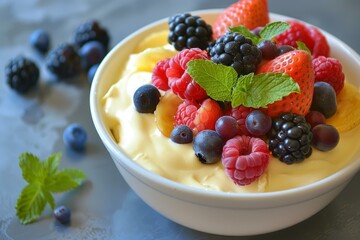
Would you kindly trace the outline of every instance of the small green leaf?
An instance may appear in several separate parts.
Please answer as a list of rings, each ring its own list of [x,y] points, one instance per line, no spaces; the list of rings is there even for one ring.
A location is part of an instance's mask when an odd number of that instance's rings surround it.
[[[38,174],[40,167],[41,169],[41,165],[39,160],[38,157],[30,153],[24,153],[19,156],[19,165],[22,171],[22,175],[24,179],[25,180],[29,183],[34,183],[37,178],[37,172]]]
[[[187,68],[188,73],[193,79],[196,82],[206,91],[209,96],[215,100],[220,101],[230,101],[233,87],[237,80],[238,75],[234,68],[220,64],[216,64],[209,60],[200,59],[196,59],[189,62]]]
[[[307,52],[311,55],[311,51],[310,50],[306,45],[306,44],[300,41],[296,41],[298,51],[299,50],[303,50]]]
[[[234,27],[232,27],[228,28],[230,29],[230,32],[234,32],[239,33],[244,36],[250,39],[253,43],[253,44],[257,45],[261,40],[261,38],[251,32],[249,29],[242,25]]]
[[[244,76],[240,77],[238,82],[234,89],[233,93],[232,102],[232,106],[235,107],[242,105],[249,107],[257,108],[266,107],[267,105],[279,100],[293,92],[299,93],[300,91],[299,85],[287,74],[279,73],[269,73],[265,74],[261,74],[255,75],[251,74]]]
[[[45,171],[47,172],[47,176],[51,176],[55,174],[57,172],[59,164],[60,164],[60,160],[62,155],[61,153],[56,153],[49,156],[44,162],[43,160],[42,164],[46,170]]]
[[[49,203],[50,207],[53,209],[51,210],[54,210],[56,206],[55,201],[53,197],[49,191],[43,188],[42,189],[42,193],[47,203]]]
[[[290,26],[290,24],[286,22],[280,21],[276,21],[278,22],[272,22],[267,24],[260,32],[260,37],[264,40],[271,40],[276,36],[287,30]]]
[[[49,179],[49,181],[45,183],[46,189],[47,189],[51,192],[55,193],[64,192],[73,189],[77,187],[86,179],[86,175],[81,171],[76,169],[64,169]]]

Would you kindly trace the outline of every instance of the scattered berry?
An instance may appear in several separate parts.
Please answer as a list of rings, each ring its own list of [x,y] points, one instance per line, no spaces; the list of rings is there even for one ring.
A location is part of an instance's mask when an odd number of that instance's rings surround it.
[[[72,78],[80,74],[82,69],[81,64],[81,59],[78,53],[75,48],[72,44],[65,43],[52,50],[51,50],[46,59],[46,66],[48,70],[60,79]]]
[[[247,116],[255,109],[249,108],[241,105],[239,106],[231,109],[230,116],[231,116],[236,119],[237,123],[240,130],[239,135],[245,135],[249,136],[250,134],[246,127],[246,120]]]
[[[176,126],[171,133],[170,139],[174,142],[177,143],[182,144],[191,143],[193,140],[193,133],[191,129],[188,126],[184,125],[178,125],[180,126]]]
[[[195,135],[202,131],[206,129],[211,130],[215,130],[215,124],[218,118],[222,116],[222,111],[218,103],[209,98],[205,100],[200,104],[187,100],[180,104],[175,115],[175,126],[182,125],[186,125],[192,130]]]
[[[309,111],[309,112],[305,117],[306,121],[311,125],[311,128],[313,128],[317,125],[320,124],[324,124],[326,119],[324,115],[320,112],[316,111]]]
[[[319,56],[321,57],[314,58],[312,62],[313,64],[315,75],[315,82],[321,81],[329,83],[334,89],[336,93],[337,96],[343,88],[344,84],[345,76],[342,70],[342,66],[339,60],[329,57],[327,58],[323,56]]]
[[[248,114],[246,118],[245,125],[249,133],[253,136],[258,137],[266,135],[271,128],[272,122],[272,120],[269,116],[263,112],[259,110],[255,110]]]
[[[216,131],[212,130],[205,130],[200,132],[196,135],[194,139],[193,148],[195,152],[195,154],[201,163],[208,164],[216,163],[216,162],[220,161],[223,147],[224,146],[224,142],[220,136]]]
[[[321,113],[326,117],[324,118],[329,118],[335,114],[337,110],[337,106],[336,95],[335,91],[331,85],[326,82],[315,82],[314,86],[313,101],[312,99],[311,110],[322,112]]]
[[[263,60],[264,59],[269,60],[273,59],[279,55],[279,50],[274,42],[270,40],[264,40],[258,44],[258,47],[261,51]]]
[[[218,64],[222,64],[228,66],[232,66],[236,70],[239,75],[245,75],[252,72],[255,72],[262,59],[261,51],[259,50],[257,46],[253,44],[251,40],[238,33],[227,33],[216,40],[214,46],[212,46],[209,53],[212,61]]]
[[[50,38],[49,34],[46,30],[42,29],[37,29],[31,33],[29,40],[32,47],[36,50],[42,54],[46,54],[50,48]]]
[[[92,65],[98,64],[102,61],[106,54],[106,52],[103,45],[99,42],[95,41],[89,41],[84,44],[79,50],[79,54],[81,58],[83,68],[88,70]]]
[[[23,94],[29,91],[36,86],[39,80],[40,73],[39,69],[35,63],[31,60],[23,56],[19,55],[8,63],[5,68],[5,72],[7,84],[13,89],[19,93]]]
[[[197,48],[204,50],[206,49],[208,44],[212,39],[212,34],[213,34],[211,25],[207,24],[201,17],[197,16],[193,16],[188,13],[185,13],[173,16],[169,20],[169,29],[168,42],[173,45],[176,50],[180,51],[184,49]]]
[[[337,129],[331,125],[325,124],[320,124],[316,126],[312,129],[313,136],[312,145],[312,146],[321,151],[329,151],[336,147],[340,139],[340,137],[339,133]]]
[[[87,42],[92,41],[97,41],[101,43],[106,51],[108,50],[110,38],[106,29],[101,26],[100,25],[97,20],[88,20],[82,24],[76,29],[74,37],[75,44],[80,48]]]
[[[230,26],[234,27],[237,26],[242,25],[251,30],[257,27],[265,26],[269,21],[269,16],[268,5],[267,0],[241,0],[226,8],[222,13],[220,13],[213,25],[213,29],[214,33],[213,36],[215,40],[227,32]]]
[[[275,157],[279,158],[283,163],[290,164],[303,161],[303,160],[311,155],[312,151],[311,147],[312,137],[311,127],[309,123],[307,123],[304,117],[296,114],[288,113],[284,113],[274,120],[269,136],[269,148],[273,155]]]
[[[158,89],[154,86],[150,84],[145,84],[138,88],[135,92],[133,96],[133,100],[136,110],[140,113],[154,113],[158,104],[160,100],[161,95]]]
[[[65,225],[70,223],[71,216],[71,212],[69,208],[65,206],[60,206],[56,208],[55,208],[53,213],[56,220],[62,224],[64,224]]]
[[[170,59],[169,58],[165,58],[165,59],[158,61],[155,66],[152,72],[152,84],[158,88],[159,89],[165,91],[169,90],[170,88],[168,84],[168,78],[166,75],[166,71],[169,66]]]
[[[78,151],[82,151],[85,147],[87,139],[87,135],[86,131],[80,124],[76,123],[72,123],[66,127],[63,133],[63,140],[65,144],[74,150]]]
[[[183,50],[176,55],[170,60],[169,65],[166,71],[166,75],[168,78],[168,83],[173,92],[181,98],[191,100],[202,100],[206,98],[207,94],[205,90],[200,86],[196,83],[186,71],[188,62],[195,59],[208,59],[208,56],[206,52],[198,48],[194,48],[188,49]]]
[[[93,64],[95,65],[91,66],[87,73],[87,77],[89,84],[92,84],[93,79],[99,66],[99,64]]]
[[[215,126],[215,130],[222,138],[225,141],[234,137],[240,133],[240,129],[238,124],[235,118],[230,116],[222,116],[216,121]]]
[[[259,178],[265,171],[268,165],[270,158],[270,154],[266,144],[262,139],[246,136],[237,136],[229,140],[228,140],[223,148],[222,157],[222,164],[224,165],[226,173],[235,183],[241,186],[250,184]]]

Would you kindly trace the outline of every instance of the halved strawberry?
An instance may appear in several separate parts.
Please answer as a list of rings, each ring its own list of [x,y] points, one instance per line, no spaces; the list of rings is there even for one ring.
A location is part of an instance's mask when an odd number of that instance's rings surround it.
[[[243,25],[247,28],[251,30],[257,27],[264,26],[269,22],[269,16],[268,5],[267,0],[241,0],[227,7],[219,16],[213,25],[213,38],[216,39],[223,35],[227,31],[230,26],[236,26]]]
[[[299,85],[300,89],[300,93],[292,93],[280,100],[268,105],[266,110],[269,116],[273,117],[277,117],[281,113],[286,112],[290,112],[305,116],[308,112],[310,108],[312,100],[314,88],[314,78],[315,80],[314,72],[311,55],[305,51],[301,50],[294,50],[281,55],[270,61],[260,66],[257,73],[277,72],[289,74]]]

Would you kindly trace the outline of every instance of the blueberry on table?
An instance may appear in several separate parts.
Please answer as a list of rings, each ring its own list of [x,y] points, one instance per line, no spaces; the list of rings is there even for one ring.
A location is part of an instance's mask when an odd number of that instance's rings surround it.
[[[66,127],[63,133],[63,140],[65,144],[74,150],[79,151],[84,150],[87,139],[87,135],[86,131],[80,124],[76,123],[72,123]]]
[[[71,212],[69,208],[65,206],[60,206],[56,208],[55,208],[53,213],[56,220],[62,224],[69,224],[70,222]]]
[[[100,42],[96,41],[92,41],[85,43],[79,50],[79,54],[81,58],[82,62],[82,65],[84,69],[89,69],[94,65],[100,63],[105,56],[106,55],[106,51],[104,47]]]
[[[50,48],[50,38],[49,34],[46,30],[42,29],[37,29],[31,33],[29,40],[30,43],[33,48],[42,54],[46,54]]]

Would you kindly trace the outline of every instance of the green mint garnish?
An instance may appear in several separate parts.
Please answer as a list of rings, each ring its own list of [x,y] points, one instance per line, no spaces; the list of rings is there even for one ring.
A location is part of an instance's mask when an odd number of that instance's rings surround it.
[[[19,165],[21,169],[24,180],[28,182],[28,185],[24,187],[16,203],[16,214],[22,224],[27,224],[36,220],[41,214],[45,208],[47,202],[53,210],[56,206],[52,193],[64,192],[76,188],[86,179],[86,175],[82,171],[75,169],[65,169],[58,172],[58,167],[60,163],[61,153],[53,154],[41,163],[38,157],[30,153],[24,153],[19,156]]]
[[[230,32],[234,32],[239,33],[245,37],[250,38],[253,43],[253,44],[257,45],[260,41],[261,43],[261,38],[258,36],[252,33],[249,29],[242,25],[238,26],[229,28]]]
[[[210,97],[217,101],[226,101],[231,102],[233,108],[242,105],[249,107],[258,108],[262,107],[266,109],[267,105],[279,100],[293,92],[299,93],[300,91],[299,85],[287,74],[281,73],[270,73],[254,75],[253,73],[238,77],[237,73],[233,67],[227,66],[220,64],[216,64],[209,60],[199,59],[189,61],[187,68],[188,73],[207,93]]]
[[[303,50],[307,52],[311,55],[311,51],[310,50],[306,45],[306,44],[300,41],[296,41],[298,51],[299,50]]]

